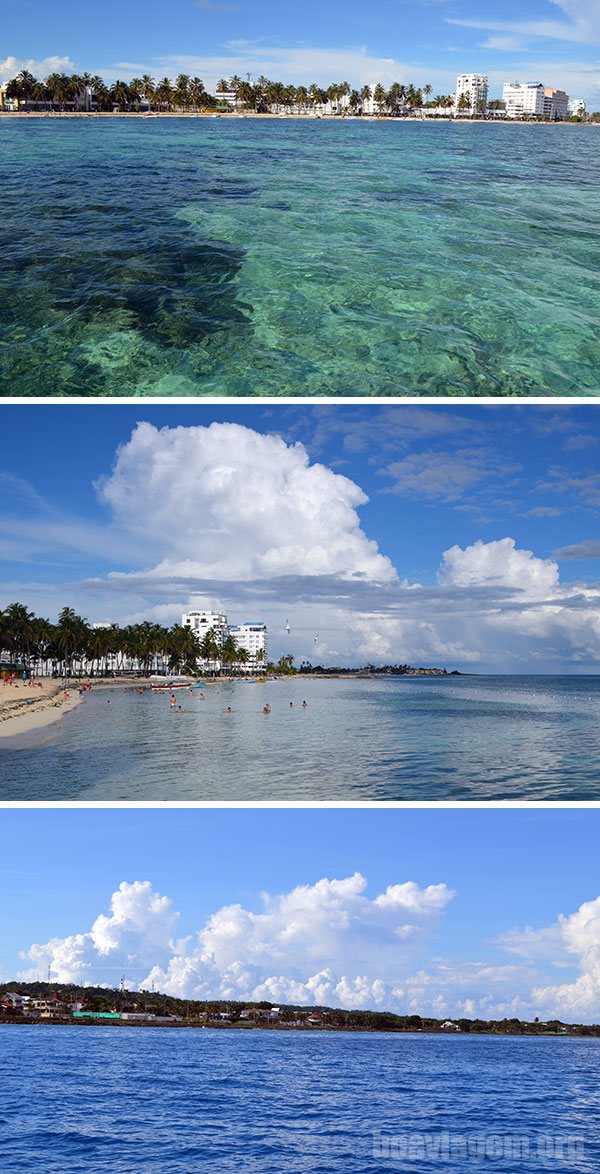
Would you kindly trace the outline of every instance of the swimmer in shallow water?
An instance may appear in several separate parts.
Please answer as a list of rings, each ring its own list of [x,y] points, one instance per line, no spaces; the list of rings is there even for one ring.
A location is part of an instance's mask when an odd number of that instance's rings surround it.
[[[226,710],[226,713],[230,714],[233,712],[231,707],[229,705]]]
[[[304,700],[302,703],[302,708],[307,708],[307,702]]]
[[[266,715],[270,714],[271,710],[271,706],[267,703],[263,708],[262,713]]]

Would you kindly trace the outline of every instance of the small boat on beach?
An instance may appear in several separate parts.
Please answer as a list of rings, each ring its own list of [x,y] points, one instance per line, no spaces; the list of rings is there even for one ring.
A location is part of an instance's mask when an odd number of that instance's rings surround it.
[[[199,682],[190,678],[174,677],[166,678],[152,678],[150,681],[150,689],[157,691],[165,691],[186,690],[203,687],[204,682]]]

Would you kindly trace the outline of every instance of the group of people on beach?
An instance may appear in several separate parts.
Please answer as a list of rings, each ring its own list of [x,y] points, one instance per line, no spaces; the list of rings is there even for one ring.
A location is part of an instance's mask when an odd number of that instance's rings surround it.
[[[10,673],[5,672],[2,677],[2,683],[3,687],[18,686],[25,683],[29,688],[43,688],[42,681],[37,681],[32,677],[28,677],[26,671],[19,675],[14,671]]]

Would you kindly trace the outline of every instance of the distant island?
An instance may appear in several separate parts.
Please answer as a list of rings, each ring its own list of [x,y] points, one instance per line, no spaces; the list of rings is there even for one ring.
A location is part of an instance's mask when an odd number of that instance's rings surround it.
[[[85,1024],[131,1026],[162,1026],[230,1029],[356,1031],[396,1033],[505,1035],[512,1036],[567,1036],[600,1038],[600,1024],[569,1024],[557,1019],[525,1021],[517,1019],[488,1020],[459,1018],[442,1020],[413,1014],[403,1015],[382,1011],[337,1009],[325,1006],[276,1005],[267,1001],[236,1002],[219,1000],[202,1001],[178,998],[153,991],[130,991],[122,985],[119,989],[41,982],[11,982],[0,984],[0,1024]]]

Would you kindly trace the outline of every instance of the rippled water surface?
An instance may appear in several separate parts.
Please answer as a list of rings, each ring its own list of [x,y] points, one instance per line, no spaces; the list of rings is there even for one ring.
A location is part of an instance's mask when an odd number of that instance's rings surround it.
[[[308,800],[491,800],[506,799],[587,800],[600,798],[600,677],[466,677],[304,681],[207,685],[203,702],[197,692],[177,698],[182,708],[171,712],[168,695],[136,694],[133,689],[97,690],[62,720],[24,740],[0,740],[0,798],[7,800]],[[265,700],[273,707],[268,717],[261,714]]]
[[[212,119],[126,120],[26,120],[0,119],[0,256],[0,392],[5,395],[368,395],[597,395],[600,389],[600,131],[578,127],[342,121]]]
[[[371,1174],[400,1169],[413,1174],[426,1170],[459,1171],[484,1167],[511,1174],[540,1169],[590,1174],[600,1166],[598,1128],[600,1042],[596,1040],[480,1038],[369,1034],[249,1032],[217,1030],[18,1026],[0,1026],[0,1070],[3,1090],[0,1166],[4,1174],[33,1170],[51,1174],[186,1174],[200,1170],[218,1174],[240,1171],[258,1174]],[[373,1135],[380,1131],[383,1139],[422,1134],[528,1139],[530,1158],[500,1156],[481,1164],[458,1157],[449,1161],[388,1160],[373,1153]],[[548,1158],[558,1144],[563,1142],[563,1156]]]

